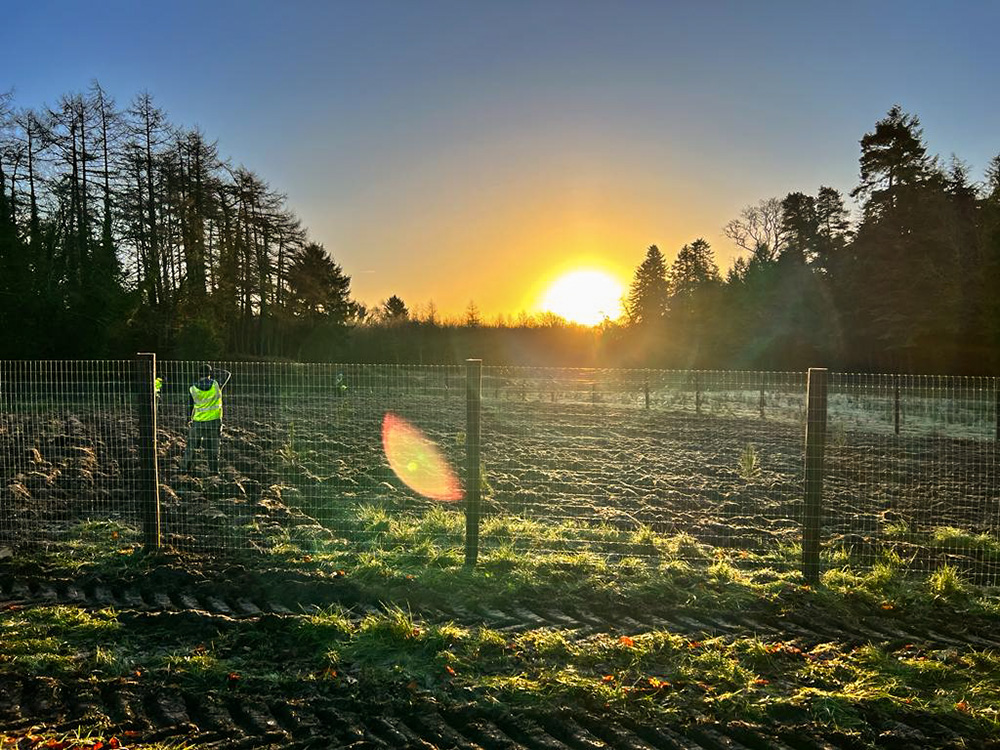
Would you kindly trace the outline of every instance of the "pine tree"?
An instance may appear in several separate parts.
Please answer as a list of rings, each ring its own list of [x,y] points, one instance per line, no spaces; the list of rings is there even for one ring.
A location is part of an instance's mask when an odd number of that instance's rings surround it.
[[[794,192],[787,195],[782,202],[781,228],[785,238],[785,246],[781,257],[793,256],[797,262],[804,263],[816,256],[818,225],[815,199],[800,192]]]
[[[395,294],[391,296],[382,304],[380,313],[383,320],[388,323],[395,323],[407,320],[409,317],[409,312],[403,300]]]
[[[336,324],[346,324],[352,313],[353,305],[349,297],[350,277],[343,273],[341,266],[334,262],[320,243],[309,243],[296,254],[289,269],[288,278],[293,314],[307,318],[321,318],[328,322]]]
[[[866,199],[865,210],[866,217],[873,218],[896,206],[901,192],[927,178],[933,171],[933,162],[928,158],[918,118],[903,112],[899,105],[894,105],[883,119],[878,121],[874,131],[864,135],[860,142],[862,150],[860,161],[860,183],[851,193],[852,197]]]
[[[625,305],[627,319],[630,325],[650,324],[662,320],[667,311],[669,294],[666,264],[663,256],[655,244],[648,248],[644,261],[635,272]]]

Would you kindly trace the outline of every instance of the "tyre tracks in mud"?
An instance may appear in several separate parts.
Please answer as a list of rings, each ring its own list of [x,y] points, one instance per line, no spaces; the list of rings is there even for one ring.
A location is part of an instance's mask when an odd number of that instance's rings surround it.
[[[782,726],[773,729],[741,723],[705,723],[675,727],[639,723],[579,709],[544,712],[500,713],[468,704],[450,707],[426,703],[406,708],[360,704],[347,698],[316,697],[292,699],[188,690],[170,686],[140,686],[123,679],[96,686],[91,682],[61,682],[45,677],[20,678],[0,674],[0,736],[45,732],[69,732],[86,723],[113,726],[116,732],[140,742],[175,741],[203,748],[262,748],[370,750],[856,750],[872,746],[851,735],[818,731],[812,726]],[[991,745],[969,743],[952,730],[932,721],[922,721],[919,725],[898,725],[881,735],[880,747],[909,748],[987,748]]]
[[[513,634],[544,628],[562,630],[569,638],[584,638],[604,633],[634,634],[660,630],[700,638],[754,637],[791,642],[804,646],[833,642],[850,646],[870,644],[911,645],[932,648],[1000,649],[1000,632],[990,623],[973,620],[932,628],[887,616],[859,618],[851,621],[831,620],[828,613],[812,608],[774,614],[732,612],[709,616],[702,612],[651,607],[641,612],[593,612],[577,607],[518,605],[511,606],[435,605],[404,601],[405,608],[415,617],[430,622],[452,622],[465,626],[480,626]],[[108,608],[135,616],[192,616],[244,621],[269,616],[301,616],[335,604],[342,606],[347,617],[358,618],[385,612],[382,602],[368,597],[348,580],[334,579],[323,582],[298,578],[255,584],[238,581],[228,585],[177,570],[135,581],[123,581],[88,575],[80,579],[0,576],[0,606],[67,605],[94,610]]]
[[[923,716],[877,728],[868,740],[814,726],[778,725],[773,727],[708,721],[674,726],[645,725],[585,708],[503,714],[459,696],[454,706],[410,695],[399,701],[360,697],[344,686],[331,695],[313,692],[299,696],[268,696],[240,690],[199,690],[189,686],[155,683],[123,677],[100,682],[0,673],[0,732],[16,733],[39,727],[52,732],[69,731],[83,725],[110,725],[146,741],[177,740],[208,748],[315,748],[457,750],[756,750],[856,750],[870,746],[906,748],[1000,747],[970,743],[949,727]],[[225,584],[183,571],[166,570],[128,581],[88,574],[77,579],[0,575],[0,608],[63,605],[92,610],[114,608],[122,619],[158,627],[221,627],[297,617],[333,604],[352,620],[386,611],[382,604],[369,600],[348,580],[273,579],[252,586],[236,579]],[[414,603],[409,611],[421,621],[486,627],[513,635],[539,629],[555,629],[572,639],[666,631],[693,639],[755,637],[809,648],[821,643],[913,645],[929,649],[1000,649],[1000,635],[971,623],[942,632],[883,617],[845,623],[826,620],[820,612],[804,611],[780,616],[729,612],[719,616],[685,610],[599,613],[569,606],[431,606]]]

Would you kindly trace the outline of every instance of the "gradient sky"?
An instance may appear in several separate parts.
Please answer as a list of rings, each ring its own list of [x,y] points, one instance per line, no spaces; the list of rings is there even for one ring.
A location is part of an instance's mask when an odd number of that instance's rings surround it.
[[[146,88],[176,124],[201,127],[236,164],[245,164],[287,195],[291,207],[351,276],[354,297],[370,304],[397,293],[413,308],[433,300],[441,314],[460,315],[472,299],[487,317],[531,308],[556,273],[583,265],[608,268],[626,284],[651,243],[671,260],[680,246],[702,235],[711,242],[724,271],[736,252],[720,230],[744,205],[796,190],[812,193],[823,183],[847,192],[857,183],[858,140],[895,102],[920,117],[931,152],[968,161],[977,180],[1000,147],[1000,44],[1000,2],[520,2],[371,2],[35,2],[6,7],[0,37],[0,91],[13,87],[18,106],[42,106],[97,79],[122,104]]]

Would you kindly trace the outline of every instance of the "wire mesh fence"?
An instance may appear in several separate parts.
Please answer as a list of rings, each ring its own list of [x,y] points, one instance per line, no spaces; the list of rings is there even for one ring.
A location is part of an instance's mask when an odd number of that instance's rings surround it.
[[[998,445],[997,380],[993,378],[855,374],[831,375],[823,503],[827,551],[831,565],[852,561],[865,567],[889,560],[915,571],[930,572],[948,566],[969,580],[994,584],[1000,581],[1000,480],[997,473]]]
[[[115,527],[116,531],[107,531],[109,544],[132,542],[141,525],[142,511],[136,486],[139,480],[138,426],[135,395],[136,361],[0,361],[0,545],[37,544],[64,541],[73,527],[92,534]]]
[[[163,542],[180,550],[207,552],[250,550],[267,553],[403,548],[420,561],[446,550],[459,555],[466,540],[466,490],[477,476],[481,486],[479,545],[486,555],[590,552],[611,558],[712,559],[717,555],[754,565],[798,566],[804,523],[803,438],[807,419],[805,373],[560,369],[484,367],[477,406],[481,427],[478,468],[467,463],[469,406],[465,367],[217,362],[215,377],[225,383],[217,467],[211,439],[192,452],[191,387],[202,378],[197,362],[159,361],[156,369],[162,384],[155,397],[159,521]],[[821,536],[822,567],[871,567],[889,559],[921,572],[950,567],[978,582],[997,583],[1000,556],[1000,485],[997,478],[997,396],[996,379],[834,374],[829,377]],[[148,536],[150,522],[142,416],[154,393],[140,361],[110,362],[0,362],[0,546],[61,543],[98,533],[107,544],[136,544]]]
[[[804,374],[793,373],[571,370],[488,368],[484,371],[483,454],[489,485],[488,510],[502,517],[513,517],[551,528],[541,533],[508,536],[516,549],[532,542],[536,548],[561,551],[588,549],[618,556],[657,555],[657,543],[676,545],[678,539],[746,553],[772,552],[795,543],[801,527],[802,430],[804,423]]]
[[[458,466],[462,454],[466,412],[464,372],[462,367],[222,363],[216,369],[232,372],[232,378],[223,390],[223,425],[218,472],[211,470],[209,449],[196,450],[188,467],[184,456],[189,442],[190,386],[200,379],[195,362],[163,362],[157,367],[163,382],[158,410],[163,512],[167,543],[183,549],[316,549],[338,544],[365,544],[390,533],[389,522],[422,515],[441,503],[421,496],[402,483],[385,459],[383,431],[389,414],[419,426],[430,442],[441,448],[448,466]],[[463,538],[456,527],[449,545],[460,548]]]

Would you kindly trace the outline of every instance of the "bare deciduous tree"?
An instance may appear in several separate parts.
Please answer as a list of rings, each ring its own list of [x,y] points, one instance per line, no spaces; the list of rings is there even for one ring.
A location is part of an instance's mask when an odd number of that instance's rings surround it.
[[[757,204],[746,206],[737,218],[730,221],[723,230],[726,237],[743,250],[757,254],[766,246],[770,260],[778,257],[784,245],[785,235],[782,225],[782,205],[778,198],[761,199]]]

